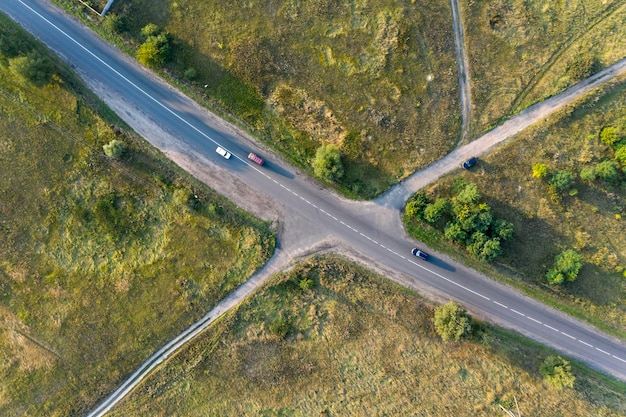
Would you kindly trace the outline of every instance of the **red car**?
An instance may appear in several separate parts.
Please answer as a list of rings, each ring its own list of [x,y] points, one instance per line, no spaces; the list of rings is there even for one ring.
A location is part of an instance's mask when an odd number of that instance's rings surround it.
[[[259,165],[263,165],[264,162],[262,158],[258,157],[258,156],[251,152],[250,154],[249,152],[248,158]]]

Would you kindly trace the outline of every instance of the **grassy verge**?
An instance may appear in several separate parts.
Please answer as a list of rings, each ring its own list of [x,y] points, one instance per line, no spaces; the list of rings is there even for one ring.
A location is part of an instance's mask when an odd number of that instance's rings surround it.
[[[435,335],[431,319],[434,309],[414,294],[365,269],[330,256],[309,259],[272,281],[165,365],[113,411],[112,416],[141,415],[163,416],[174,415],[198,416],[271,415],[307,416],[314,415],[432,415],[485,416],[504,415],[498,405],[514,409],[514,397],[518,401],[522,415],[560,416],[621,415],[626,412],[623,383],[613,381],[577,363],[572,364],[577,381],[574,388],[557,391],[544,384],[537,370],[544,357],[554,353],[508,331],[485,326],[474,341],[445,344]]]
[[[57,416],[82,415],[153,351],[200,316],[262,265],[273,251],[274,239],[267,225],[242,212],[215,193],[187,176],[126,129],[54,56],[4,16],[0,14],[0,167],[0,341],[0,414],[4,416],[38,415]],[[120,160],[104,156],[102,146],[115,139],[125,142],[129,150]],[[26,61],[21,58],[35,54],[37,59]]]
[[[540,101],[565,89],[590,73],[615,62],[626,55],[626,5],[623,1],[577,0],[566,3],[539,1],[502,0],[498,1],[464,1],[462,5],[470,65],[472,85],[473,112],[472,133],[477,135],[507,117],[536,102]]]
[[[626,251],[626,227],[623,216],[626,205],[626,173],[623,165],[616,160],[616,150],[624,144],[626,109],[623,104],[626,99],[626,84],[623,78],[608,86],[591,93],[587,97],[537,126],[519,135],[517,139],[482,160],[475,170],[454,174],[477,185],[479,191],[498,217],[504,218],[515,225],[515,237],[504,244],[504,253],[491,265],[478,266],[483,271],[525,289],[530,294],[622,338],[626,338]],[[553,267],[555,256],[566,249],[575,249],[584,259],[577,280],[559,285],[547,285],[546,272]],[[424,223],[406,219],[407,228],[411,234],[451,253],[457,249],[445,243],[442,235]],[[553,175],[560,171],[572,173],[573,181],[564,191],[558,191],[550,184]],[[607,165],[615,167],[614,177],[605,180],[597,174],[595,179],[585,179],[584,170],[598,171],[598,166]],[[446,194],[454,179],[451,175],[431,186],[428,191],[433,197]],[[610,147],[600,139],[606,127],[615,127],[618,140]],[[533,178],[533,166],[537,164],[545,164],[549,173],[543,178]]]
[[[130,49],[136,49],[141,42],[140,29],[148,23],[155,23],[172,35],[172,60],[163,68],[167,73],[182,82],[216,112],[234,117],[256,136],[309,172],[317,148],[323,143],[335,143],[341,147],[346,174],[339,182],[331,184],[352,197],[369,198],[383,191],[394,182],[447,153],[458,140],[459,118],[452,32],[449,4],[445,2],[399,4],[392,1],[377,2],[375,6],[362,2],[351,4],[337,1],[276,4],[270,1],[246,5],[220,1],[196,2],[134,0],[116,3],[111,12],[125,20],[121,34]],[[66,5],[72,2],[57,0]]]

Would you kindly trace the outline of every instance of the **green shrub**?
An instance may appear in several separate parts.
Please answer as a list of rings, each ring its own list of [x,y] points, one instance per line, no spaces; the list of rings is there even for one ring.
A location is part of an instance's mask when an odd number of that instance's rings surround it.
[[[570,362],[559,356],[548,356],[540,366],[540,372],[546,382],[550,385],[560,390],[566,387],[573,388],[575,380],[575,376],[571,372],[571,367]]]
[[[42,86],[49,83],[54,73],[54,67],[50,60],[43,56],[37,51],[33,50],[26,55],[9,59],[9,68],[14,74],[38,86]]]
[[[577,277],[582,266],[583,260],[582,256],[572,249],[569,249],[562,252],[555,257],[555,263],[554,267],[548,271],[546,275],[548,282],[553,285],[561,284],[565,281],[574,281]]]
[[[549,168],[546,164],[542,163],[538,163],[532,166],[532,176],[536,178],[542,178],[546,177],[549,173]]]
[[[424,219],[430,223],[434,223],[440,220],[441,218],[446,212],[449,206],[447,200],[443,198],[439,198],[434,202],[427,205],[424,210]]]
[[[344,170],[341,158],[341,151],[335,144],[323,144],[317,149],[315,158],[312,164],[316,176],[332,181],[337,181],[342,178],[344,174]]]
[[[614,156],[618,163],[622,165],[622,166],[626,166],[626,145],[622,146],[620,146],[615,152]]]
[[[602,142],[608,146],[613,146],[613,144],[617,142],[620,139],[618,133],[617,129],[611,126],[602,129],[600,133],[600,138]]]
[[[585,181],[594,181],[596,178],[596,173],[594,168],[592,167],[585,167],[587,168],[583,168],[580,172],[580,178]]]
[[[127,31],[128,27],[127,22],[125,17],[114,13],[110,13],[105,16],[102,22],[103,27],[109,31],[115,33],[121,33]]]
[[[579,53],[567,66],[566,71],[570,78],[573,82],[577,82],[590,76],[597,71],[598,67],[598,63],[597,59],[593,54],[589,53]]]
[[[568,171],[564,170],[560,170],[555,172],[549,182],[550,185],[560,191],[563,191],[570,187],[573,181],[573,174]]]
[[[103,146],[104,153],[109,157],[118,159],[122,157],[126,154],[128,149],[125,143],[121,141],[114,139],[107,144]]]
[[[290,329],[290,326],[288,322],[285,318],[281,316],[276,319],[270,324],[269,328],[270,332],[281,339],[285,337],[288,333]]]
[[[616,178],[618,174],[618,167],[616,161],[607,160],[597,164],[594,171],[596,176],[604,180],[612,180]]]
[[[467,315],[465,310],[458,304],[452,301],[448,303],[440,306],[435,309],[433,321],[435,329],[442,339],[444,341],[458,341],[470,335],[472,326],[471,318]]]

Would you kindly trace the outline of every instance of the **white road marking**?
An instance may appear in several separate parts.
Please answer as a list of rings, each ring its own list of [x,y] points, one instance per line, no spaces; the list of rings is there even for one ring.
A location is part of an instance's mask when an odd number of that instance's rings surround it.
[[[561,331],[560,333],[572,339],[576,340],[576,338],[566,333]]]
[[[600,352],[605,354],[611,356],[611,354],[601,349],[596,347],[595,349]]]
[[[504,308],[508,309],[508,307],[507,306],[496,301],[493,301],[494,303]]]
[[[623,359],[614,355],[610,355],[614,358],[622,362],[626,363],[626,360]]]
[[[559,330],[544,323],[543,325],[548,328],[555,331],[559,332]]]
[[[579,342],[589,347],[592,347],[593,349],[593,345],[590,344],[579,339],[578,340]]]
[[[529,316],[527,316],[527,318],[539,324],[543,324],[542,322],[533,318]]]
[[[512,309],[509,309],[513,312],[521,316],[526,317],[525,314],[522,313],[516,310]]]

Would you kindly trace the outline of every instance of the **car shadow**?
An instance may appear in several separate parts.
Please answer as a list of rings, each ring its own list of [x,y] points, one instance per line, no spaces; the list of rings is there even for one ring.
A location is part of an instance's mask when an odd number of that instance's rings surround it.
[[[429,262],[434,265],[440,268],[451,272],[455,272],[456,268],[455,267],[439,258],[434,257],[430,254]]]

